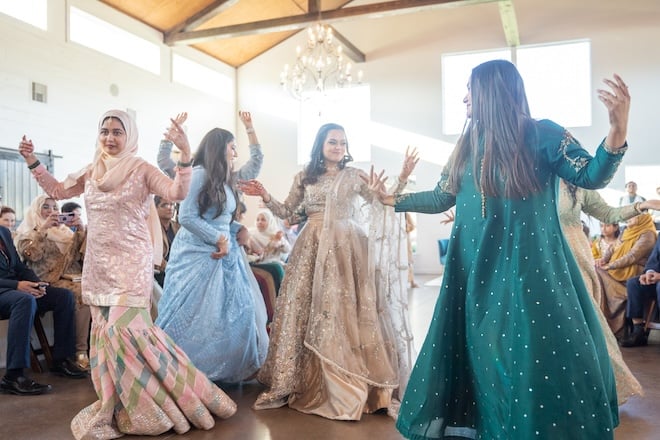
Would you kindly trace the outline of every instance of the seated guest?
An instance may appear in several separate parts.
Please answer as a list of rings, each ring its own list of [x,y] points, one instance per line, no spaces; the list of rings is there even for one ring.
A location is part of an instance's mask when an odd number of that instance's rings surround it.
[[[12,232],[12,236],[14,234],[16,222],[16,217],[15,212],[12,208],[7,206],[3,206],[0,210],[0,225],[6,227]]]
[[[30,367],[30,336],[36,313],[53,311],[54,323],[54,339],[53,354],[54,363],[50,372],[67,377],[81,378],[86,375],[70,360],[75,350],[74,303],[73,293],[66,289],[49,286],[41,281],[37,275],[21,261],[12,240],[10,232],[7,228],[0,226],[0,319],[9,321],[7,336],[6,372],[0,383],[0,392],[21,395],[33,395],[42,394],[51,390],[51,386],[38,383],[25,376],[24,369]]]
[[[625,314],[627,297],[626,288],[626,281],[641,274],[648,258],[656,242],[656,231],[651,215],[647,214],[642,214],[628,220],[626,228],[621,237],[621,245],[606,254],[595,262],[599,279],[601,283],[604,297],[601,303],[602,310],[612,331],[618,339],[624,338],[625,329]]]
[[[158,264],[155,265],[154,277],[161,288],[164,286],[165,272],[171,246],[175,236],[181,226],[174,219],[175,206],[173,202],[155,195],[154,200],[162,230],[163,254],[162,261]]]
[[[53,287],[63,288],[72,291],[75,297],[75,303],[76,365],[83,370],[89,369],[88,353],[91,316],[89,306],[82,302],[81,278],[86,238],[86,230],[81,218],[74,213],[67,219],[61,218],[57,202],[46,195],[40,195],[33,201],[16,233],[15,240],[17,250],[25,263],[36,273],[39,278],[47,282]]]
[[[284,231],[279,228],[276,220],[272,213],[268,210],[262,210],[257,215],[254,228],[250,228],[250,250],[253,255],[258,256],[255,262],[260,263],[276,262],[283,263],[291,249],[291,245],[285,236]]]
[[[609,253],[610,254],[621,244],[620,235],[621,233],[619,223],[601,223],[600,222],[601,235],[592,242],[592,254],[595,260],[599,260],[605,255]]]
[[[645,346],[647,342],[647,335],[644,328],[644,314],[648,300],[656,299],[658,305],[660,302],[660,240],[658,240],[644,268],[644,273],[638,277],[630,278],[626,284],[628,299],[626,311],[626,317],[632,321],[633,325],[633,331],[622,341],[621,345],[625,347]]]

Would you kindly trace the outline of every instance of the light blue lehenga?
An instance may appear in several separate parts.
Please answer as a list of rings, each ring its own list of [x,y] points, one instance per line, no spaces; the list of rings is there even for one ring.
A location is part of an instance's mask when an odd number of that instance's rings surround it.
[[[204,179],[205,170],[199,166],[194,168],[190,192],[180,207],[179,220],[182,227],[176,236],[171,248],[162,297],[158,305],[159,313],[156,322],[188,355],[196,367],[214,381],[234,383],[246,379],[258,371],[265,359],[268,345],[268,338],[266,330],[266,309],[256,281],[230,227],[236,201],[229,187],[225,186],[227,200],[222,214],[214,219],[214,209],[200,217],[197,198]],[[221,259],[211,259],[211,253],[217,250],[216,243],[221,234],[230,237],[229,254]]]

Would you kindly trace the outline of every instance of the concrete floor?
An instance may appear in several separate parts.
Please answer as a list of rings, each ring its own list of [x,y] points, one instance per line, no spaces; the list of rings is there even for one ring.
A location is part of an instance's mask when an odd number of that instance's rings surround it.
[[[331,421],[317,416],[303,414],[287,408],[263,411],[252,411],[251,406],[261,389],[258,383],[252,382],[224,389],[239,405],[238,413],[229,419],[218,422],[211,431],[192,430],[180,437],[172,432],[149,438],[187,440],[235,439],[240,440],[324,440],[329,439],[352,440],[374,439],[383,440],[398,440],[402,438],[395,429],[393,420],[384,414],[365,415],[360,422]],[[47,374],[32,374],[38,382],[53,384],[53,391],[47,395],[22,397],[0,394],[0,438],[8,440],[55,440],[72,438],[69,427],[72,417],[82,408],[96,399],[90,380],[70,380]],[[624,357],[645,389],[646,397],[635,397],[620,408],[621,425],[615,431],[615,440],[660,440],[660,332],[653,332],[649,347],[623,349]],[[438,293],[438,286],[422,287],[411,290],[410,308],[414,334],[419,342],[424,337]],[[420,276],[417,281],[421,284],[433,278]],[[126,440],[140,438],[132,436],[124,436]]]

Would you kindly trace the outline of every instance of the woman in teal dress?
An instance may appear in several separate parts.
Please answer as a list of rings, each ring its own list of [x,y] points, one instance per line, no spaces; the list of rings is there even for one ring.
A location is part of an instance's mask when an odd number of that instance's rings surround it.
[[[440,214],[455,205],[456,213],[441,290],[429,331],[412,373],[397,420],[397,429],[410,439],[445,439],[452,438],[524,440],[533,439],[611,439],[618,422],[617,401],[614,378],[603,336],[591,299],[560,227],[556,203],[559,177],[585,188],[603,187],[611,179],[624,154],[629,104],[627,88],[619,76],[605,82],[612,91],[599,90],[599,97],[608,109],[612,128],[592,158],[566,130],[550,121],[534,121],[530,116],[522,80],[513,63],[499,60],[478,65],[472,72],[465,101],[470,120],[435,190],[387,197],[373,173],[370,180],[382,203],[395,206],[395,210]]]

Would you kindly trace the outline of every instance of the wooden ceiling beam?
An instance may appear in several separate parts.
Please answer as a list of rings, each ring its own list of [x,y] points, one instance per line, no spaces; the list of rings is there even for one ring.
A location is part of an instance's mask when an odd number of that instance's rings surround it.
[[[238,3],[239,0],[216,0],[206,7],[197,13],[172,27],[172,28],[165,32],[165,40],[169,36],[180,32],[195,28]]]
[[[219,39],[233,38],[250,35],[300,30],[320,20],[327,24],[349,21],[355,17],[366,18],[379,18],[397,15],[419,12],[423,10],[457,7],[475,4],[495,2],[500,0],[396,0],[353,7],[347,7],[331,10],[284,17],[234,25],[194,31],[185,31],[164,34],[164,43],[168,45],[188,45],[201,43]]]
[[[362,52],[354,45],[344,36],[333,27],[331,25],[333,37],[341,43],[344,47],[343,51],[344,55],[356,63],[361,63],[366,61],[366,55]]]
[[[512,0],[501,0],[498,5],[501,20],[506,40],[509,47],[515,47],[520,46],[520,39],[516,17],[513,2]]]

